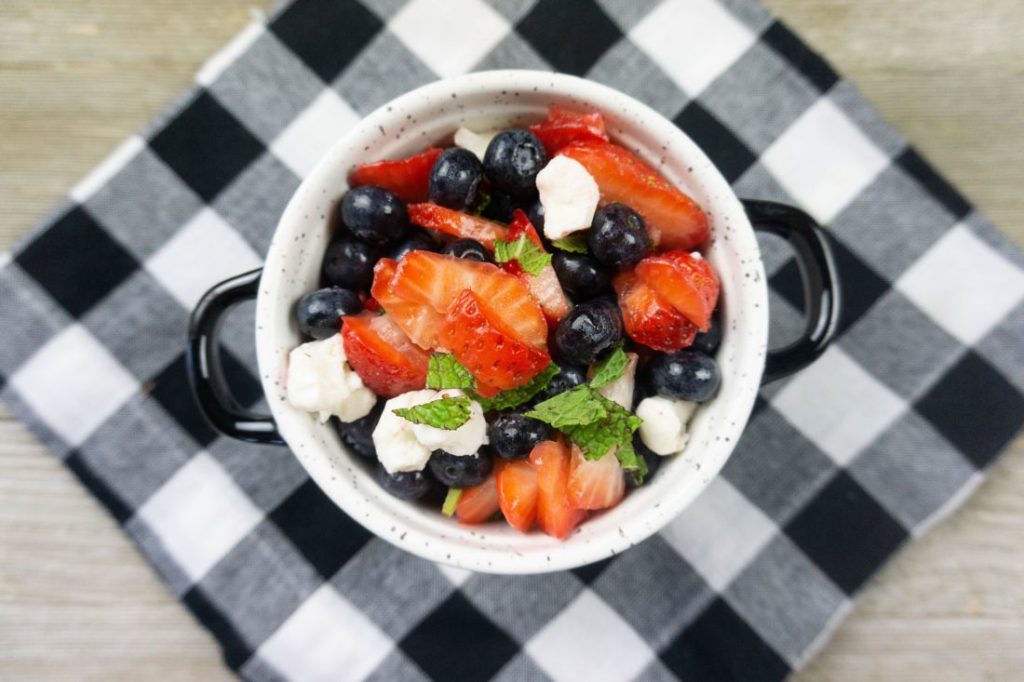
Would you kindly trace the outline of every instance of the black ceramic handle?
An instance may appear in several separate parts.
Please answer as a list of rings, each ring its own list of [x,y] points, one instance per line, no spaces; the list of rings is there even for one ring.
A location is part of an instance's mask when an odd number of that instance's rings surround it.
[[[743,205],[754,229],[771,233],[787,240],[794,251],[802,278],[807,321],[804,332],[798,340],[782,348],[768,351],[762,383],[769,383],[798,371],[808,365],[821,355],[834,338],[839,318],[840,304],[840,293],[836,268],[825,233],[810,216],[795,207],[768,201],[744,200]]]
[[[190,320],[187,357],[189,378],[195,398],[202,412],[214,428],[224,434],[242,441],[263,444],[285,444],[272,417],[253,415],[240,405],[233,395],[224,375],[220,359],[218,335],[223,317],[236,304],[256,297],[262,269],[257,269],[226,280],[212,287],[203,297],[193,311]]]

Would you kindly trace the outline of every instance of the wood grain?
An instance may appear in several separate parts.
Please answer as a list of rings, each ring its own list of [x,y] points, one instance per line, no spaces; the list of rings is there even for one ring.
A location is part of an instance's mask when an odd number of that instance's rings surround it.
[[[6,213],[0,227],[0,251],[30,229],[76,181],[126,135],[142,126],[184,88],[202,61],[245,25],[251,11],[267,10],[272,0],[5,0],[0,7],[0,204]],[[105,512],[52,456],[0,408],[0,680],[229,680],[211,639],[167,592]],[[861,87],[866,96],[987,214],[1020,243],[1024,243],[1024,46],[1024,4],[1013,0],[767,0],[767,4]],[[862,679],[952,681],[1024,679],[1024,471],[1024,438],[1019,438],[972,499],[946,523],[902,553],[870,585],[836,635],[798,678],[802,682]]]

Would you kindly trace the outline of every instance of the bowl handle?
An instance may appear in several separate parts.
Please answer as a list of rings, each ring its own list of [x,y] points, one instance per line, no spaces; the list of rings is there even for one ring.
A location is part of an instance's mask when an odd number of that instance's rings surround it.
[[[803,285],[807,320],[805,330],[799,339],[779,349],[770,350],[767,354],[762,384],[769,383],[803,369],[822,354],[835,337],[840,314],[841,297],[837,271],[825,231],[807,214],[793,206],[760,200],[742,200],[743,206],[755,230],[769,232],[787,240],[794,250]]]
[[[252,415],[240,405],[230,390],[221,365],[218,337],[223,316],[236,304],[256,297],[262,269],[257,269],[236,276],[215,285],[205,293],[191,314],[188,337],[187,368],[193,393],[202,413],[214,428],[227,436],[251,443],[284,445],[273,417]]]

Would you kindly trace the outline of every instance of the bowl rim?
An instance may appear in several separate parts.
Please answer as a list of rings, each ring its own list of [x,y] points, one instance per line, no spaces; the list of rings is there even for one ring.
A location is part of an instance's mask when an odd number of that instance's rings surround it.
[[[739,200],[717,168],[688,135],[650,107],[610,87],[570,75],[528,70],[480,71],[423,85],[378,107],[333,144],[299,186],[282,215],[269,248],[257,298],[256,341],[261,382],[281,434],[309,475],[336,505],[374,534],[401,548],[438,563],[488,573],[519,574],[541,573],[572,568],[613,556],[657,532],[703,491],[728,459],[748,421],[756,397],[767,346],[767,286],[756,238]],[[408,511],[414,506],[362,485],[367,478],[349,463],[332,458],[329,449],[340,449],[346,458],[351,456],[336,438],[328,445],[326,430],[315,426],[310,414],[298,413],[283,398],[281,350],[269,339],[280,317],[280,303],[273,296],[285,283],[287,245],[292,239],[289,229],[309,219],[304,203],[325,192],[326,178],[337,173],[351,151],[385,130],[382,124],[395,121],[406,111],[415,111],[453,99],[527,88],[543,95],[569,99],[631,120],[647,134],[667,141],[662,148],[675,151],[691,165],[689,172],[717,197],[715,207],[724,218],[733,247],[748,257],[743,262],[751,282],[742,282],[748,294],[739,303],[725,299],[725,306],[737,306],[752,340],[743,356],[735,359],[743,381],[724,411],[715,444],[707,441],[715,456],[684,469],[699,484],[683,478],[683,468],[675,465],[673,479],[679,486],[677,496],[661,496],[656,504],[630,505],[628,516],[611,525],[605,522],[601,534],[580,532],[557,544],[538,542],[529,547],[503,532],[456,530]],[[618,507],[601,515],[626,514],[626,503],[652,487],[646,486],[628,495]],[[488,547],[473,546],[471,538],[492,542]],[[500,536],[500,548],[489,537]],[[332,189],[338,197],[346,187]],[[686,450],[672,459],[685,459]],[[669,485],[656,479],[651,485]],[[586,530],[597,518],[580,527]]]

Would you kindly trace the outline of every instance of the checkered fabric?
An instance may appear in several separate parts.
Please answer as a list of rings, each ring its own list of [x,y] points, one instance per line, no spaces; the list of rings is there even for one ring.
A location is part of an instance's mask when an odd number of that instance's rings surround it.
[[[218,640],[229,667],[251,680],[578,680],[778,680],[805,663],[849,609],[853,595],[899,547],[959,504],[1024,421],[1024,258],[865,103],[853,86],[752,0],[408,0],[295,0],[244,31],[198,73],[194,87],[151,127],[126,141],[77,186],[50,220],[3,261],[0,271],[0,396],[105,504],[173,591]],[[187,315],[204,290],[216,281],[259,265],[282,207],[321,153],[361,117],[390,98],[438,77],[497,67],[555,69],[599,80],[643,100],[678,124],[710,154],[741,196],[795,203],[829,226],[846,297],[839,341],[813,366],[764,390],[742,441],[724,470],[694,505],[657,536],[614,559],[569,572],[532,577],[495,577],[435,566],[373,537],[329,502],[285,448],[250,446],[218,436],[204,423],[187,390],[183,354]],[[773,336],[779,342],[799,327],[801,296],[796,265],[780,242],[762,242],[772,289]],[[229,320],[224,356],[242,402],[257,404],[251,308]]]

